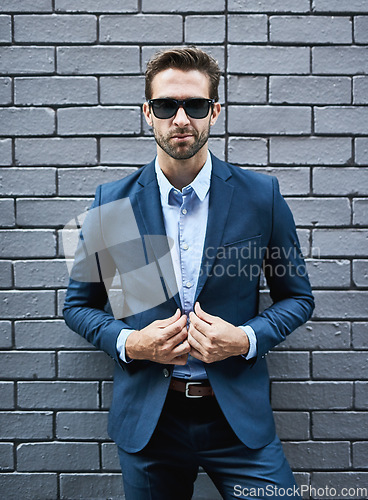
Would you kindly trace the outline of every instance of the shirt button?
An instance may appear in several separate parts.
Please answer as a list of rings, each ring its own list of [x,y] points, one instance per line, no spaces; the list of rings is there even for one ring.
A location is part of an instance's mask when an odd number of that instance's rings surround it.
[[[185,209],[182,209],[182,214],[185,215],[187,214],[187,209],[183,208]]]
[[[185,243],[182,245],[182,249],[184,250],[188,250],[189,246],[187,243]]]
[[[191,288],[192,287],[192,283],[189,281],[187,281],[185,285],[187,289],[188,288]]]
[[[170,375],[170,373],[168,369],[166,368],[163,369],[163,374],[165,378],[169,377]]]

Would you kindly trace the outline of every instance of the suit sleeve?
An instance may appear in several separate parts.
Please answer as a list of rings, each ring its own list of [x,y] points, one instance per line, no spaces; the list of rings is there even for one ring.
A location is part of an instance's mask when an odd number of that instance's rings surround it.
[[[99,222],[100,193],[101,189],[97,187],[95,199],[88,213],[80,234],[79,240],[67,291],[63,310],[63,314],[66,324],[74,331],[82,336],[97,348],[104,351],[121,364],[116,347],[116,342],[121,330],[129,327],[125,322],[115,319],[109,307],[108,296],[106,289],[106,282],[102,278],[101,268],[102,260],[104,268],[109,270],[109,276],[113,278],[115,271],[115,265],[107,249],[104,247],[101,228]],[[99,250],[94,253],[88,250],[88,245]]]
[[[273,177],[273,194],[272,227],[271,235],[263,264],[263,270],[270,290],[270,294],[273,304],[246,324],[252,327],[256,335],[257,341],[257,357],[262,356],[275,346],[284,340],[290,333],[309,319],[314,309],[314,300],[304,260],[301,251],[294,220],[291,212],[280,192],[277,179]]]

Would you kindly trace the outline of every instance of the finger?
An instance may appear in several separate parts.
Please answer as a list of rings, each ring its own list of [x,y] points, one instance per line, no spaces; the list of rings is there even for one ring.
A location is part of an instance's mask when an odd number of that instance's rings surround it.
[[[172,338],[173,337],[179,333],[184,329],[186,330],[187,320],[187,316],[183,315],[173,323],[167,326],[162,330],[162,334],[168,339]]]
[[[193,347],[191,350],[191,356],[201,361],[204,361],[204,359],[201,353],[195,349]]]
[[[201,353],[202,354],[206,353],[205,352],[205,348],[198,339],[198,336],[200,339],[201,335],[195,332],[192,333],[190,331],[188,334],[188,340],[187,340],[192,349]],[[203,335],[202,338],[203,340]]]
[[[188,354],[184,354],[186,355],[179,356],[172,359],[169,363],[170,364],[182,365],[182,366],[186,364],[188,360]]]
[[[208,332],[209,324],[198,317],[195,313],[191,312],[190,315],[190,327],[191,327],[195,328],[198,332],[205,336],[206,336]]]
[[[158,324],[159,328],[165,328],[180,319],[181,313],[180,309],[178,308],[175,313],[171,317],[163,319],[158,321]]]
[[[194,308],[194,310],[197,316],[204,321],[209,324],[212,324],[216,318],[216,317],[211,315],[203,310],[200,305],[199,302],[196,302]]]
[[[184,342],[177,346],[172,350],[172,355],[175,357],[182,356],[189,353],[191,351],[191,347],[188,341],[186,339]]]

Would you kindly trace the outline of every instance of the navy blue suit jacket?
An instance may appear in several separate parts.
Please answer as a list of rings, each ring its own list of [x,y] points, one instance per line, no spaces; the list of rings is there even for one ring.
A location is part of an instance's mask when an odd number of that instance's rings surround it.
[[[205,366],[209,379],[222,410],[235,433],[249,448],[260,448],[274,439],[275,429],[269,398],[269,380],[265,354],[310,317],[314,307],[314,302],[291,212],[280,193],[277,178],[241,169],[221,161],[212,155],[212,173],[210,189],[208,222],[200,277],[197,286],[196,297],[204,311],[222,318],[235,325],[251,325],[257,337],[257,356],[248,362],[243,356],[235,356]],[[113,317],[109,308],[105,286],[102,282],[86,282],[70,279],[63,314],[68,326],[116,360],[113,397],[109,418],[109,434],[115,442],[129,452],[136,452],[142,449],[151,437],[161,412],[169,386],[173,366],[136,360],[126,365],[119,359],[115,343],[122,327],[140,329],[157,319],[162,319],[173,315],[180,303],[178,294],[147,310],[119,319]],[[165,235],[165,231],[158,186],[153,162],[122,180],[98,186],[93,207],[129,197],[140,235]],[[273,303],[259,315],[259,273],[262,263]],[[111,262],[119,267],[117,255],[112,249],[109,255]],[[100,236],[104,238],[104,221],[101,219]],[[117,221],[116,231],[122,231]]]

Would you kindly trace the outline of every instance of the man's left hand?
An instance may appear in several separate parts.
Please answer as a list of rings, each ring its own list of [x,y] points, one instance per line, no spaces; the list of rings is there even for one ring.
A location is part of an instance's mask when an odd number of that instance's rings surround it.
[[[231,324],[219,317],[211,315],[202,310],[198,302],[194,306],[194,311],[189,314],[190,324],[188,332],[188,341],[192,348],[190,354],[194,357],[206,363],[210,363],[222,360],[234,355],[247,355],[249,348],[249,340],[247,335],[242,329]]]

